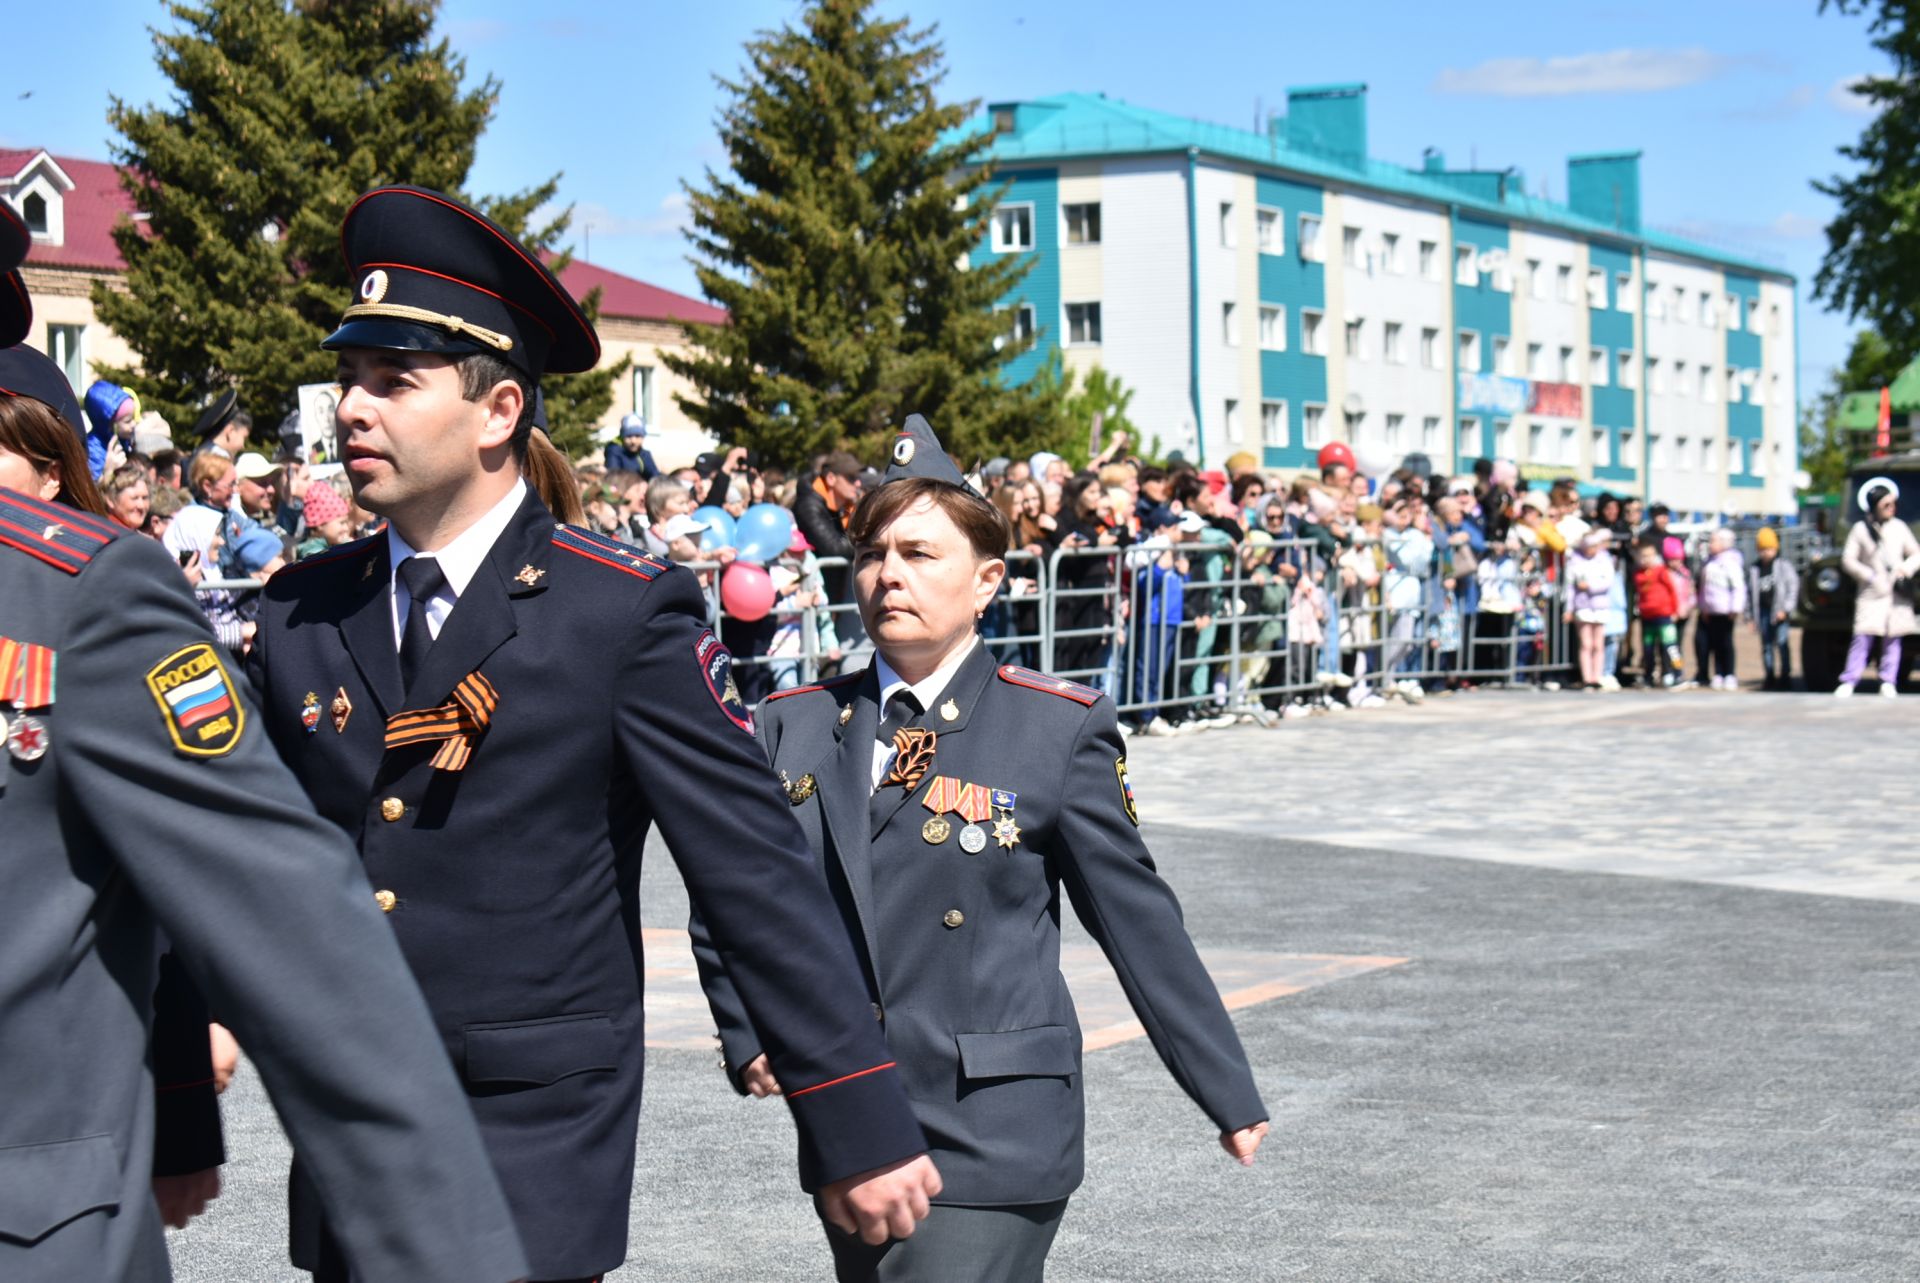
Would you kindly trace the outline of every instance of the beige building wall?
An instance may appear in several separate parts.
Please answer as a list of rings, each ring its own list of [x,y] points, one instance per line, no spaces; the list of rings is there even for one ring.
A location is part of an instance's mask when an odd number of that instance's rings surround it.
[[[98,320],[90,295],[94,281],[105,280],[117,288],[119,283],[117,276],[81,270],[27,265],[21,269],[22,278],[33,300],[34,321],[25,344],[51,357],[58,355],[50,350],[55,326],[74,326],[80,329],[79,358],[81,375],[74,390],[79,398],[99,376],[100,366],[138,365],[138,358],[124,340]]]

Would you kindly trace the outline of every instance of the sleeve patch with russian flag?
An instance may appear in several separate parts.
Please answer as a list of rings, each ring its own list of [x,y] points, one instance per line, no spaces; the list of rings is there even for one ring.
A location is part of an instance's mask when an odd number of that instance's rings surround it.
[[[207,758],[225,755],[237,747],[245,724],[245,712],[231,678],[211,643],[198,643],[172,653],[147,672],[145,680],[155,700],[175,748],[186,756]]]
[[[750,734],[754,731],[752,716],[745,706],[732,671],[733,659],[729,651],[709,629],[702,632],[695,644],[695,654],[704,680],[715,701],[730,721]]]

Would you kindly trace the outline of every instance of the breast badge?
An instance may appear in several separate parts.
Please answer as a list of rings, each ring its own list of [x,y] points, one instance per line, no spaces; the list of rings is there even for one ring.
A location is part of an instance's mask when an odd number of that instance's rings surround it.
[[[338,688],[331,702],[329,711],[336,734],[343,733],[353,710],[353,705],[343,686]]]
[[[321,717],[321,710],[318,693],[310,690],[305,694],[302,706],[300,719],[303,727],[309,735],[317,733]]]
[[[786,770],[779,773],[791,805],[798,806],[813,796],[817,788],[817,781],[813,774],[805,774],[797,781],[789,780]]]

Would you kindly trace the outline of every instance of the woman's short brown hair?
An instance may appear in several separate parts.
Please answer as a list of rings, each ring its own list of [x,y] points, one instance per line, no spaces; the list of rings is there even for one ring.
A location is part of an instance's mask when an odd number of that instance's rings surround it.
[[[196,494],[203,494],[207,486],[225,475],[227,471],[235,466],[234,461],[228,457],[209,450],[198,454],[192,458],[188,471],[189,488]]]
[[[54,500],[80,510],[104,516],[110,511],[92,478],[86,449],[78,432],[45,403],[30,397],[0,395],[0,446],[27,459],[36,472],[44,474],[55,464],[59,464],[60,488]]]
[[[1001,512],[990,503],[951,483],[928,477],[910,477],[886,483],[867,493],[858,503],[847,531],[856,549],[874,544],[888,527],[923,498],[929,498],[967,538],[978,560],[1003,558],[1010,545],[1010,527]]]

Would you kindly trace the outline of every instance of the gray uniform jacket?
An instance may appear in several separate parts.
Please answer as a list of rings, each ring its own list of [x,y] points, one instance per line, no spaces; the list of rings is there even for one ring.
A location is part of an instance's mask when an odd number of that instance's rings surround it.
[[[274,751],[173,561],[154,541],[125,534],[101,519],[0,490],[0,638],[52,650],[57,678],[50,704],[27,711],[45,730],[47,750],[38,760],[0,759],[0,1152],[0,1278],[12,1283],[146,1283],[170,1278],[161,1224],[150,1189],[155,1091],[146,1053],[158,930],[248,1051],[294,1141],[312,1162],[363,1280],[502,1281],[527,1270],[506,1206],[424,1003],[368,890],[350,842],[314,811]]]
[[[944,1183],[941,1203],[980,1206],[1048,1202],[1068,1196],[1082,1180],[1084,1132],[1080,1026],[1059,964],[1061,889],[1111,962],[1137,1015],[1176,1080],[1220,1130],[1237,1130],[1268,1118],[1237,1035],[1185,929],[1176,897],[1158,873],[1137,829],[1113,704],[1090,688],[995,662],[982,644],[961,665],[944,694],[915,722],[937,735],[932,761],[917,787],[883,786],[870,802],[872,749],[881,717],[874,672],[775,696],[761,705],[757,731],[773,765],[787,777],[796,814],[836,891],[846,928],[866,961],[873,1000]],[[724,964],[694,916],[694,952],[734,1079],[762,1049]],[[966,821],[950,812],[944,837],[928,840],[926,799],[942,777],[1002,793],[983,828],[986,848],[971,855],[959,844]],[[1004,817],[1020,831],[1009,848],[992,837]]]

